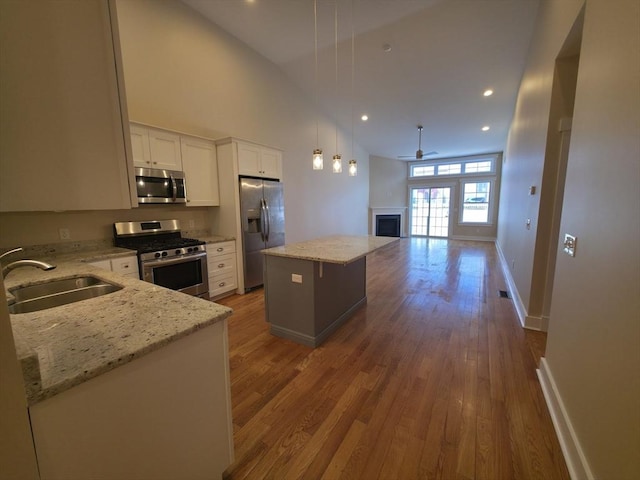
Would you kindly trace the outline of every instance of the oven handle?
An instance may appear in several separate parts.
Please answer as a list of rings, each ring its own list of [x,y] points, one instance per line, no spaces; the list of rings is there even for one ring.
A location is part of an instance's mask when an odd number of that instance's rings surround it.
[[[201,259],[202,257],[206,257],[207,253],[206,251],[193,254],[190,254],[177,257],[172,257],[168,259],[162,259],[162,258],[150,260],[143,261],[142,264],[143,268],[147,267],[151,267],[151,268],[162,265],[170,265],[183,262],[188,260],[192,260]]]
[[[170,178],[172,189],[172,201],[175,202],[176,202],[177,198],[177,184],[173,175],[171,174],[170,173]]]

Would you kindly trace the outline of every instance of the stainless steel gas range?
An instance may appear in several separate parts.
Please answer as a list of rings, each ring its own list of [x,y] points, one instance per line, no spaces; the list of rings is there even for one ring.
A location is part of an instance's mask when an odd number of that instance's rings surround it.
[[[124,222],[114,223],[114,242],[116,246],[131,249],[137,251],[141,279],[151,283],[192,295],[208,299],[209,293],[206,248],[204,241],[182,237],[178,220],[160,220],[158,221]]]

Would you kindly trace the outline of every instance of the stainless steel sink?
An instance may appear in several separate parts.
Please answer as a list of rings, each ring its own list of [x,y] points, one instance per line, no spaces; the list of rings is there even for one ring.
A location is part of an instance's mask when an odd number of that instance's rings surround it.
[[[124,288],[92,276],[82,276],[84,277],[69,278],[54,280],[40,284],[14,288],[8,291],[14,296],[14,302],[8,306],[9,312],[13,314],[26,313],[42,310],[93,298],[117,291]]]

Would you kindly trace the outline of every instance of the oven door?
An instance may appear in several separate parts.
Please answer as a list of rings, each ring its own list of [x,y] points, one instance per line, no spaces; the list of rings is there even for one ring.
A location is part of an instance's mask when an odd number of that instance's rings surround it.
[[[145,261],[141,262],[142,272],[142,279],[148,282],[185,293],[199,297],[208,298],[208,276],[206,252],[167,259],[161,259]]]

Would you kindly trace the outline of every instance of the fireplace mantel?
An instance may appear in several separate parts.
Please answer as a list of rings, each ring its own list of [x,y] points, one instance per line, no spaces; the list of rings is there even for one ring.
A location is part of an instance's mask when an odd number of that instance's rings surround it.
[[[406,237],[406,217],[407,207],[371,207],[371,230],[370,228],[371,235],[375,235],[376,231],[376,215],[395,215],[399,214],[401,219],[400,232],[401,237]]]

